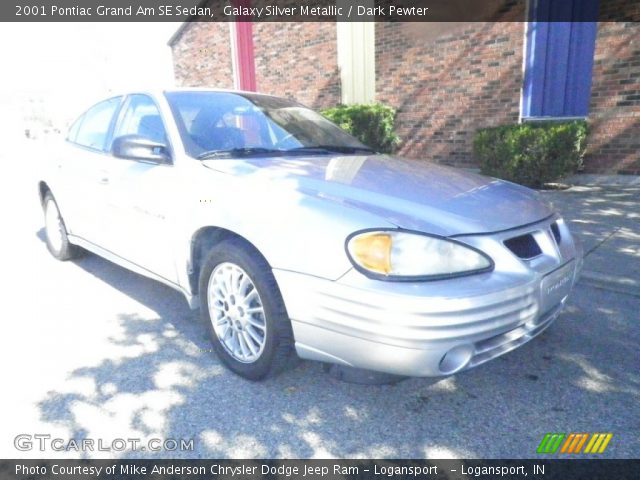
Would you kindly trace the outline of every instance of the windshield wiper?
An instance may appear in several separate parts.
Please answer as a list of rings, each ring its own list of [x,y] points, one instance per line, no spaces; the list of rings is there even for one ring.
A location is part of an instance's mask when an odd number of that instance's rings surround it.
[[[293,148],[284,150],[278,149],[273,149],[261,147],[248,147],[219,150],[214,150],[203,152],[196,157],[201,160],[222,157],[245,156],[301,154],[310,153],[330,154],[334,153],[353,154],[361,152],[368,153],[375,153],[375,151],[367,147],[332,145],[312,145]]]
[[[244,147],[242,148],[235,148],[223,150],[215,150],[203,152],[196,157],[201,160],[226,156],[241,156],[282,154],[283,150],[260,147]]]
[[[286,150],[283,152],[303,152],[303,153],[308,151],[312,153],[318,152],[323,153],[337,153],[354,154],[359,152],[368,153],[376,153],[373,149],[366,147],[349,146],[335,145],[313,145],[311,146],[304,146]]]

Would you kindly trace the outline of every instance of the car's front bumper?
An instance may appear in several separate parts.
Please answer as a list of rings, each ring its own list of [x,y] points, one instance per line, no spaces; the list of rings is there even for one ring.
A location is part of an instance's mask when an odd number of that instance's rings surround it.
[[[562,222],[563,246],[546,244],[542,237],[543,254],[530,261],[521,260],[504,248],[504,238],[535,231],[550,235],[550,220],[535,225],[499,234],[471,236],[459,239],[490,253],[497,266],[493,272],[444,281],[407,283],[372,280],[353,270],[336,282],[287,271],[274,271],[291,320],[298,354],[304,358],[408,376],[438,376],[450,374],[476,366],[514,349],[530,340],[547,328],[559,314],[570,290],[577,279],[582,263],[581,252]]]

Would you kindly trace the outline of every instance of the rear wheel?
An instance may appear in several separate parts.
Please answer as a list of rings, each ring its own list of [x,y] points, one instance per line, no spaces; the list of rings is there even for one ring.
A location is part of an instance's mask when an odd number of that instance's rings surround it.
[[[260,380],[280,373],[295,359],[291,326],[281,295],[270,267],[263,258],[241,239],[231,239],[220,243],[211,250],[201,270],[199,288],[202,315],[209,331],[214,350],[223,363],[234,372],[250,380]]]
[[[59,260],[64,261],[77,257],[79,253],[79,247],[73,245],[69,242],[65,225],[56,202],[51,192],[47,192],[44,197],[43,204],[45,223],[46,244],[49,251],[53,256]]]

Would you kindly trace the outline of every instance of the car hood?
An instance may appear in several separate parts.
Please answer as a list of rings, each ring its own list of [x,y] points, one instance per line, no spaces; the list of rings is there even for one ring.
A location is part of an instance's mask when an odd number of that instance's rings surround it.
[[[326,156],[261,157],[246,159],[216,159],[203,162],[206,167],[242,178],[268,182],[275,188],[294,188],[303,193],[364,210],[376,215],[401,228],[448,236],[454,235],[500,231],[539,221],[553,214],[553,208],[541,199],[537,192],[512,183],[424,161],[411,160],[385,155],[361,156]]]

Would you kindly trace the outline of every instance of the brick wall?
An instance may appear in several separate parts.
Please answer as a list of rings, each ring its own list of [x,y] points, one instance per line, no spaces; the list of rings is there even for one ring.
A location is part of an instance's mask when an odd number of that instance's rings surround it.
[[[233,70],[231,58],[229,24],[212,22],[193,22],[184,26],[182,31],[172,44],[172,49],[175,79],[178,86],[206,86],[220,88],[233,88]]]
[[[285,97],[291,97],[313,108],[320,108],[334,106],[340,102],[341,96],[340,79],[337,62],[336,24],[327,22],[293,23],[279,23],[266,22],[253,24],[253,31],[256,65],[256,74],[258,91]]]
[[[337,62],[336,23],[279,23],[265,22],[253,24],[253,34],[257,85],[258,91],[284,97],[291,97],[313,108],[333,107],[341,101],[340,79]],[[178,86],[208,86],[220,88],[233,88],[233,72],[230,41],[229,23],[195,22],[187,25],[172,44],[173,59],[176,82]]]
[[[640,22],[640,2],[635,12],[635,22],[603,22],[599,24],[596,46],[589,120],[590,130],[588,151],[585,160],[585,170],[589,172],[604,173],[625,173],[640,174]]]
[[[479,23],[459,27],[450,33],[431,38],[414,25],[398,23],[377,23],[376,28],[376,52],[377,100],[391,105],[399,109],[397,120],[398,132],[402,140],[400,153],[406,156],[460,166],[473,166],[472,143],[476,129],[518,121],[520,94],[523,78],[522,72],[524,24],[519,22],[497,23]]]
[[[425,28],[425,24],[376,23],[375,46],[376,54],[376,99],[398,108],[397,130],[402,139],[400,154],[458,166],[476,166],[472,153],[473,136],[478,128],[516,122],[519,118],[525,24],[519,21],[492,23],[470,23],[433,37]],[[589,149],[585,158],[585,172],[640,173],[640,3],[626,0],[602,2],[596,47],[589,121],[590,125]],[[341,96],[340,80],[337,62],[336,24],[328,23],[254,23],[253,29],[258,91],[294,98],[316,109],[339,104]],[[202,22],[187,25],[172,45],[177,84],[187,86],[233,87],[228,24]],[[524,10],[516,4],[507,14],[514,20],[524,19]],[[606,22],[613,18],[624,18],[627,22]]]

